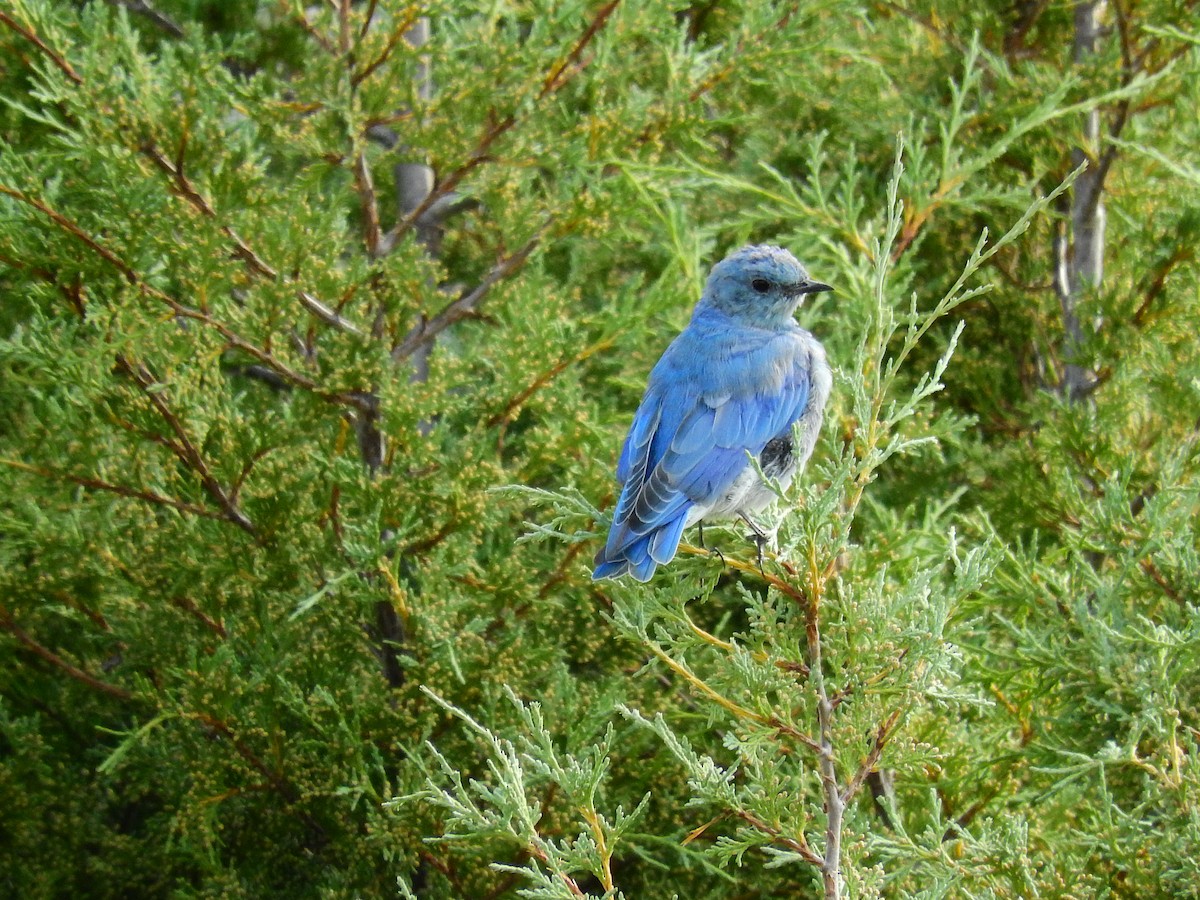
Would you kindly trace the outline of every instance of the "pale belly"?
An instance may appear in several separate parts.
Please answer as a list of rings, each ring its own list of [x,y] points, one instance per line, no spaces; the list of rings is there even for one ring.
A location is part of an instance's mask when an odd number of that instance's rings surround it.
[[[778,497],[776,493],[762,481],[754,467],[749,462],[720,500],[707,506],[693,506],[687,518],[687,526],[692,525],[701,520],[713,520],[734,518],[740,515],[750,516],[762,510]],[[759,464],[763,472],[768,478],[778,482],[783,489],[788,489],[797,469],[793,440],[790,436],[770,440],[759,456]]]

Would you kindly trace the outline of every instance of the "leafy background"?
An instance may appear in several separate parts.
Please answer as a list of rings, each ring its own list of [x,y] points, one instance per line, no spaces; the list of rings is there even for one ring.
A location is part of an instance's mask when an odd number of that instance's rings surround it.
[[[1019,3],[252,3],[15,1],[0,9],[0,800],[0,884],[9,896],[763,897],[768,896],[1146,897],[1199,895],[1197,554],[1200,295],[1194,249],[1200,229],[1200,76],[1195,2]],[[649,586],[590,582],[588,563],[606,527],[617,449],[651,364],[685,320],[711,263],[748,240],[782,243],[837,289],[800,313],[827,347],[838,380],[809,474],[777,510],[778,548],[760,571],[737,528],[710,530],[726,561],[689,548]]]

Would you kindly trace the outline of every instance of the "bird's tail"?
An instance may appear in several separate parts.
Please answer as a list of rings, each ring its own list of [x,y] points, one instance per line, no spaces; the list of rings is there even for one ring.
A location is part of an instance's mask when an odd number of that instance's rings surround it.
[[[687,519],[688,509],[683,509],[674,518],[646,533],[639,533],[615,522],[605,547],[596,554],[593,580],[619,577],[628,573],[641,583],[649,581],[658,566],[670,562],[676,554]]]

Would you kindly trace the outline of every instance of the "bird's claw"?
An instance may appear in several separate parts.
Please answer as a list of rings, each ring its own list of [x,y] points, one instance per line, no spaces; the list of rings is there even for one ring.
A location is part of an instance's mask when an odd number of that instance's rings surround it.
[[[723,569],[727,566],[726,560],[723,554],[719,548],[714,547],[709,551],[710,555],[715,554],[720,559]]]
[[[765,572],[763,564],[764,560],[764,549],[768,542],[769,538],[765,531],[748,517],[745,513],[739,514],[743,520],[751,529],[752,533],[746,538],[753,541],[756,547],[756,561],[760,572],[765,578]]]

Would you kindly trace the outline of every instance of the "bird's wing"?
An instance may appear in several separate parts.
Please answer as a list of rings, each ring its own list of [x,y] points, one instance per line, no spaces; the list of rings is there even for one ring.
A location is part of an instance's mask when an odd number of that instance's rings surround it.
[[[708,508],[721,499],[748,463],[746,452],[758,455],[769,440],[787,431],[803,412],[809,396],[810,376],[801,358],[768,344],[718,361],[687,357],[688,346],[672,346],[653,372],[647,392],[638,410],[619,459],[618,476],[623,485],[606,546],[597,557],[597,578],[632,570],[636,578],[673,558],[689,512],[695,507]]]

